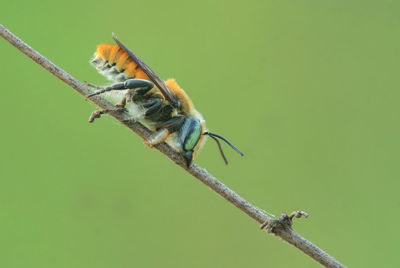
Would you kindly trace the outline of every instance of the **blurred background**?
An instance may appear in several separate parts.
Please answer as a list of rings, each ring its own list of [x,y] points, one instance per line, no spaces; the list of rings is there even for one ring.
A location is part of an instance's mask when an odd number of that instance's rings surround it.
[[[225,145],[230,165],[225,166],[214,143],[209,141],[196,162],[251,202],[274,215],[302,208],[311,215],[308,219],[296,220],[295,229],[349,267],[399,267],[399,197],[399,120],[400,4],[396,1],[254,1],[117,1],[6,1],[1,2],[0,22],[44,55],[77,78],[99,84],[108,83],[88,64],[97,44],[111,42],[112,31],[164,78],[174,77],[190,96],[207,121],[208,129],[229,137],[246,155],[242,158]],[[293,247],[259,230],[257,223],[196,180],[157,151],[148,149],[140,138],[111,118],[105,117],[91,125],[87,123],[88,116],[96,107],[4,41],[0,39],[1,63],[0,202],[0,267],[8,267],[261,267],[321,267],[317,263]]]

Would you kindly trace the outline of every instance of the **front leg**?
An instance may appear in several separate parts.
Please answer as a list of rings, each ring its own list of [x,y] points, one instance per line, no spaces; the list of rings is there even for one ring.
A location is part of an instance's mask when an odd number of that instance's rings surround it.
[[[161,125],[158,130],[149,137],[144,143],[145,144],[151,148],[160,143],[165,141],[168,137],[171,134],[175,132],[181,128],[185,120],[183,116],[177,116],[161,124]]]

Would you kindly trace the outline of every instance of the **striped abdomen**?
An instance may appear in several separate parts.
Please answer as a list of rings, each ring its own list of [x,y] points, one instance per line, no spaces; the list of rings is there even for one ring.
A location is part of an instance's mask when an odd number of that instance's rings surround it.
[[[114,81],[121,82],[126,80],[130,78],[136,78],[150,80],[141,68],[130,58],[126,52],[117,45],[105,44],[101,44],[97,46],[97,49],[91,62],[96,68],[100,74],[104,75],[108,79]]]

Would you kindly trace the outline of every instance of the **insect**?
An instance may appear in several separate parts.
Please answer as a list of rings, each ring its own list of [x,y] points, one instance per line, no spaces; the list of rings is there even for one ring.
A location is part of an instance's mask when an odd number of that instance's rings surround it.
[[[183,89],[181,89],[174,79],[163,80],[158,76],[137,56],[128,48],[113,34],[113,38],[118,45],[104,44],[99,44],[91,62],[103,76],[116,83],[106,87],[100,87],[87,83],[87,85],[99,89],[86,97],[88,98],[104,93],[121,100],[115,105],[121,109],[126,107],[134,120],[141,121],[155,133],[144,143],[150,147],[165,141],[182,155],[188,168],[204,144],[207,135],[216,141],[222,157],[227,165],[228,163],[218,138],[224,141],[242,156],[242,152],[223,136],[210,132],[206,129],[205,122],[202,116],[194,107],[193,103]],[[93,113],[88,122],[93,122],[94,118],[98,118],[107,111],[101,110]]]

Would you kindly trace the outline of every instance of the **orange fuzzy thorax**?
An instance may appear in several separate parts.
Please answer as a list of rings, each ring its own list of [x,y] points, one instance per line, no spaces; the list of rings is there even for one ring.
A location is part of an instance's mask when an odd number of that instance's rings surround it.
[[[183,89],[180,88],[175,79],[169,79],[165,81],[166,85],[172,90],[177,97],[179,102],[181,103],[181,109],[184,114],[192,114],[194,111],[194,106],[192,102],[188,96]]]

